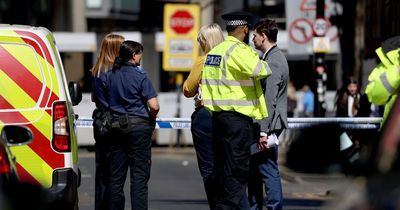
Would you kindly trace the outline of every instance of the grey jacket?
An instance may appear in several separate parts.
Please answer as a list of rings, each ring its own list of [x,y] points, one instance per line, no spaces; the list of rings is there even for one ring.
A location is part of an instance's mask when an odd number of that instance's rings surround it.
[[[262,120],[257,121],[259,122],[261,131],[269,134],[273,131],[286,129],[288,127],[287,116],[287,86],[289,78],[289,69],[287,61],[284,55],[279,48],[275,46],[268,51],[264,59],[268,64],[271,69],[272,73],[267,79],[262,81],[262,85],[267,106],[268,112],[268,117]]]

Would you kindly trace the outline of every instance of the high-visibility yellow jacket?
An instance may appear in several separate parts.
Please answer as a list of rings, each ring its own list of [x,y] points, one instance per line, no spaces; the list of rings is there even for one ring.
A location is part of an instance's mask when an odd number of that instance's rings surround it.
[[[370,102],[379,105],[385,105],[384,115],[382,122],[386,120],[391,108],[394,103],[398,93],[400,85],[400,47],[392,44],[394,40],[400,41],[400,37],[394,37],[384,42],[382,47],[376,48],[376,52],[381,62],[375,67],[371,73],[368,78],[368,84],[365,91],[367,95]]]
[[[256,119],[262,119],[268,116],[266,105],[261,86],[260,79],[267,77],[272,73],[267,63],[259,58],[259,55],[249,46],[232,36],[228,36],[225,41],[212,49],[207,55],[202,74],[202,88],[201,86],[202,97],[205,107],[210,111],[218,112],[223,110],[226,111],[234,111]]]

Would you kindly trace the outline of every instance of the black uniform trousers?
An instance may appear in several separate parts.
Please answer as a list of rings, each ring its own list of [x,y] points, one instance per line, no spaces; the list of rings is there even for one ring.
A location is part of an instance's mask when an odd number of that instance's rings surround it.
[[[130,119],[127,126],[121,128],[113,129],[109,155],[110,167],[110,179],[108,187],[110,195],[109,206],[109,210],[123,210],[125,206],[125,198],[123,190],[127,174],[128,167],[130,170],[130,186],[131,208],[137,210],[148,210],[148,181],[150,177],[151,161],[151,138],[153,129],[148,122],[140,123],[133,123],[131,119]]]
[[[96,131],[94,131],[95,141],[96,139],[95,146],[95,210],[107,209],[107,200],[106,194],[107,190],[106,189],[109,179],[109,164],[107,156],[108,152],[108,147],[107,142],[110,139],[106,137],[108,136],[101,135]]]
[[[215,210],[230,210],[249,209],[249,205],[247,200],[246,195],[249,173],[250,148],[253,138],[253,120],[249,117],[236,112],[223,111],[221,112],[213,112],[212,123],[215,142],[215,167],[214,174],[217,187],[217,202]]]
[[[108,192],[107,187],[109,180],[109,163],[108,159],[109,145],[110,139],[111,137],[110,132],[104,132],[103,128],[101,123],[93,123],[93,133],[95,141],[95,210],[104,210],[108,208],[107,200],[109,200],[107,196]],[[96,110],[93,115],[94,122],[103,120],[101,110]]]

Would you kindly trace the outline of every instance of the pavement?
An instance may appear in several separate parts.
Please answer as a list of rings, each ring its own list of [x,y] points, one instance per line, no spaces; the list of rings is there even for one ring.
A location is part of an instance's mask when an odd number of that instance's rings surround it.
[[[286,147],[282,146],[279,151],[280,157],[278,158],[279,162],[279,167],[281,175],[282,185],[284,197],[284,210],[299,209],[305,209],[309,210],[316,209],[322,209],[325,204],[334,200],[337,193],[342,189],[345,182],[343,182],[346,178],[344,174],[313,174],[298,172],[291,169],[285,166],[285,157]],[[186,146],[180,147],[170,146],[168,147],[153,147],[152,150],[153,154],[168,154],[169,157],[186,155],[191,156],[195,155],[195,149],[191,146]]]

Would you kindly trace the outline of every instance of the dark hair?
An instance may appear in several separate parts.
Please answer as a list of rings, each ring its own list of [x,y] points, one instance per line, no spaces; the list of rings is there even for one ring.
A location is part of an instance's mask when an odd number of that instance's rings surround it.
[[[226,31],[229,33],[235,31],[236,29],[237,28],[241,26],[246,26],[244,25],[227,25],[226,27]],[[251,28],[251,24],[249,23],[247,24],[246,24],[249,29]]]
[[[343,97],[344,94],[347,94],[348,90],[348,88],[347,90],[348,85],[352,84],[356,84],[358,87],[358,81],[356,77],[352,76],[347,76],[345,79],[345,81],[343,85],[338,91],[338,93],[339,97]]]
[[[263,33],[267,36],[270,41],[275,42],[277,41],[278,27],[276,21],[269,19],[265,18],[263,19],[262,19],[255,24],[254,29],[257,33]]]
[[[354,84],[358,85],[358,81],[356,77],[354,76],[348,76],[347,78],[346,76],[344,88],[348,88],[346,87],[350,84]]]
[[[226,29],[228,33],[234,31],[238,26],[227,25],[226,28]]]
[[[132,58],[133,54],[140,54],[144,51],[143,45],[135,41],[128,40],[123,42],[122,43],[119,50],[119,54],[114,63],[113,70],[120,67],[122,63],[127,62]]]

